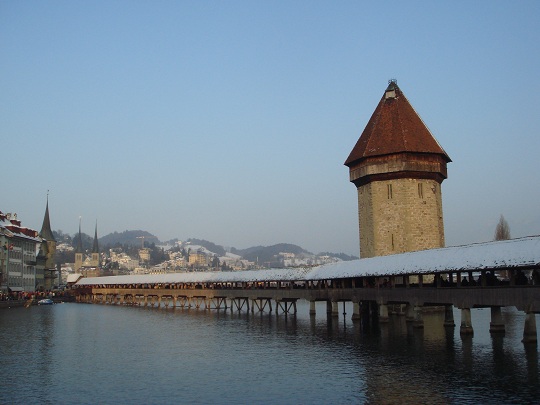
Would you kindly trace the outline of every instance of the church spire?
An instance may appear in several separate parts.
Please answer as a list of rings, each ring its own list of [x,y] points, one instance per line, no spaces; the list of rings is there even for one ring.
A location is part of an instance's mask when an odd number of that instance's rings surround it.
[[[83,253],[82,239],[81,226],[81,217],[79,217],[79,230],[77,244],[76,251],[74,252],[79,253]]]
[[[42,226],[42,228],[39,235],[46,240],[56,242],[53,235],[51,228],[49,215],[48,202],[48,193],[47,191],[47,196],[46,209]]]
[[[92,253],[99,253],[98,239],[97,232],[97,219],[96,221],[95,230],[95,234],[94,238],[93,245]]]

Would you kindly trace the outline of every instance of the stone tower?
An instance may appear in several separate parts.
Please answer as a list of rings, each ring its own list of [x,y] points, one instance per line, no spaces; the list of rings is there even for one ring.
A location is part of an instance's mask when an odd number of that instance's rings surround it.
[[[39,236],[43,239],[43,241],[39,251],[38,257],[42,259],[40,264],[43,266],[44,289],[48,290],[52,289],[55,283],[55,274],[56,270],[55,265],[56,241],[53,235],[50,222],[48,203],[48,195],[47,198],[46,209],[42,226]]]
[[[50,223],[49,211],[48,204],[48,197],[47,195],[46,209],[42,226],[39,236],[46,240],[47,250],[46,269],[55,269],[54,257],[56,250],[56,241],[54,238]]]
[[[442,204],[441,183],[447,176],[447,163],[452,161],[430,132],[397,85],[396,80],[391,80],[381,99],[364,130],[345,163],[349,168],[350,180],[357,187],[360,240],[360,253],[362,258],[372,257],[440,247],[444,247],[444,233]]]

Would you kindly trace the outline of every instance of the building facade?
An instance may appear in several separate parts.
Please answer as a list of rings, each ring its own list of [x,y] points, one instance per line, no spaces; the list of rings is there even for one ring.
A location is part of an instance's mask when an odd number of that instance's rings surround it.
[[[37,254],[42,244],[42,240],[39,236],[37,231],[26,227],[22,226],[21,221],[17,219],[17,214],[5,213],[0,212],[0,290],[5,293],[8,292],[32,292],[41,286],[36,283],[36,274]]]
[[[22,222],[17,218],[17,214],[5,213],[0,212],[0,291],[5,292],[28,292],[50,290],[58,285],[55,264],[56,241],[51,230],[48,203],[48,198],[41,232],[22,226]]]
[[[452,161],[439,144],[401,91],[395,80],[391,80],[369,121],[345,163],[349,168],[350,180],[357,187],[360,242],[360,256],[364,258],[440,247],[444,247],[444,232],[441,184],[447,177],[447,163]]]

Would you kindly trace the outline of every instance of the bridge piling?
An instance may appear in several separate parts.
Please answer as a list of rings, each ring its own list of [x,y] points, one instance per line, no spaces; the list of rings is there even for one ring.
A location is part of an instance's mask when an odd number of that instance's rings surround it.
[[[292,299],[288,298],[290,299],[284,299],[276,300],[276,316],[279,315],[279,310],[280,308],[285,315],[286,315],[290,313],[292,308],[294,312],[292,313],[296,314],[297,312],[297,299]]]
[[[414,314],[414,318],[412,326],[415,328],[419,329],[424,328],[424,323],[422,310],[422,306],[415,305],[413,309]]]
[[[316,301],[310,301],[310,306],[309,315],[311,316],[315,316],[316,314]]]
[[[501,311],[501,307],[491,307],[491,319],[489,331],[491,333],[504,333],[505,331],[505,327],[502,316]]]
[[[388,323],[389,321],[388,309],[388,305],[382,303],[378,305],[379,309],[379,323]]]
[[[407,323],[411,323],[414,321],[415,317],[414,308],[412,304],[411,303],[407,303],[405,308],[406,320]]]
[[[334,317],[339,317],[339,303],[336,301],[332,301],[331,304],[331,316]]]
[[[525,343],[531,343],[537,344],[537,336],[536,321],[535,314],[531,312],[528,312],[525,317],[524,330],[522,342]]]
[[[331,317],[332,315],[332,302],[329,300],[327,300],[326,303],[326,307],[327,317]]]
[[[359,302],[353,302],[353,313],[351,318],[353,321],[357,321],[361,319],[361,307]]]
[[[455,325],[453,313],[453,305],[445,305],[445,313],[444,326],[447,327],[455,327]]]
[[[461,318],[460,335],[464,336],[465,335],[473,335],[474,333],[471,316],[471,312],[470,308],[462,308],[461,311]]]

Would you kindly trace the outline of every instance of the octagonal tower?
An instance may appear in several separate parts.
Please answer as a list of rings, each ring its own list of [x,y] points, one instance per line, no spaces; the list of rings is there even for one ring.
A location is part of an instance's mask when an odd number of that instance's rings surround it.
[[[447,178],[447,165],[451,160],[415,111],[398,86],[396,80],[391,80],[380,101],[361,135],[345,163],[349,167],[350,181],[357,186],[360,241],[360,253],[362,258],[372,257],[440,247],[444,247],[444,233],[441,186],[442,181]]]

